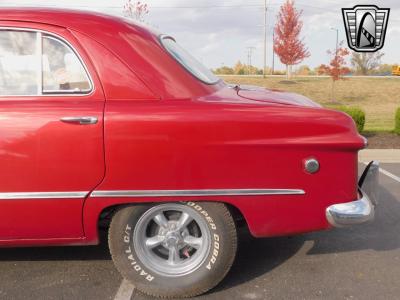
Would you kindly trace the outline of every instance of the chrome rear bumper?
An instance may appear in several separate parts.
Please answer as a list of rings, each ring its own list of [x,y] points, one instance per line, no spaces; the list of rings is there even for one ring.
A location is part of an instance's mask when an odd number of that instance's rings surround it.
[[[331,205],[326,210],[326,217],[329,223],[335,227],[341,227],[364,223],[368,221],[373,220],[374,216],[375,206],[377,206],[379,185],[379,162],[373,161],[368,164],[359,180],[359,189],[361,198],[355,201],[344,203]]]

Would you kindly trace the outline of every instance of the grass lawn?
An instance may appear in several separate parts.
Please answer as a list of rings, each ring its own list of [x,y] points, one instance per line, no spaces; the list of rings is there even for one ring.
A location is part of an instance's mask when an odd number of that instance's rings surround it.
[[[396,108],[400,106],[400,78],[350,78],[335,82],[335,98],[340,105],[356,106],[362,108],[366,113],[366,118],[365,131],[390,131],[394,129],[394,117]],[[269,77],[265,78],[257,77],[221,76],[226,82],[230,83],[254,85],[293,92],[304,95],[317,102],[325,106],[332,106],[331,86],[332,82],[330,78],[321,78],[297,77],[288,82],[282,77],[273,78]]]

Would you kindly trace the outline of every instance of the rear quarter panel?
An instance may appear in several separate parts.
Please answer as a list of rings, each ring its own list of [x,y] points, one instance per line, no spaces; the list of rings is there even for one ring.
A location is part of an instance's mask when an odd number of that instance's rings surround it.
[[[175,201],[220,201],[237,207],[244,216],[252,234],[258,237],[290,234],[328,228],[328,224],[325,218],[325,210],[330,204],[351,201],[357,198],[357,152],[362,146],[363,142],[356,132],[352,120],[344,114],[323,109],[269,105],[242,105],[196,101],[136,101],[107,101],[105,115],[106,175],[104,180],[96,190],[173,190],[208,189],[304,189],[305,195],[251,196],[121,198],[89,198],[86,203],[84,219],[86,232],[89,239],[95,238],[97,222],[100,212],[108,206],[125,203]],[[303,160],[313,156],[320,161],[321,170],[312,176],[303,170]]]

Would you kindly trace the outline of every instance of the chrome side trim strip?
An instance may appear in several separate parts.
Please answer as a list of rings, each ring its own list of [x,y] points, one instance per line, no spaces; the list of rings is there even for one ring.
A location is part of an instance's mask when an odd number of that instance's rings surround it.
[[[16,193],[12,192],[6,193],[0,193],[0,200],[23,199],[71,199],[84,198],[88,195],[89,191],[81,191],[77,192],[20,192]]]
[[[300,189],[205,189],[201,190],[126,190],[104,191],[95,191],[90,194],[90,197],[150,197],[191,196],[244,196],[277,195],[301,195],[305,194],[305,191]],[[14,192],[0,193],[0,200],[19,199],[71,199],[84,198],[90,193],[87,191],[79,191],[77,192]]]
[[[103,191],[101,190],[92,192],[90,197],[158,197],[181,196],[246,196],[269,195],[301,195],[305,194],[305,191],[300,189],[204,189],[200,190],[123,190]]]

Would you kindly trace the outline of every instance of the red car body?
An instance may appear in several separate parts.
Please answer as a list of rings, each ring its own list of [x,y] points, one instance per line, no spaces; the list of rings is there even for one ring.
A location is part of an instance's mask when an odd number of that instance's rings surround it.
[[[343,113],[322,108],[306,98],[288,93],[263,89],[232,87],[221,81],[214,84],[207,84],[197,79],[178,63],[161,45],[159,35],[145,28],[115,17],[74,11],[23,9],[0,9],[0,27],[36,30],[62,37],[78,52],[91,77],[94,89],[89,95],[0,96],[0,245],[7,246],[97,244],[99,221],[103,212],[119,205],[148,202],[189,201],[214,201],[226,203],[243,216],[252,234],[257,237],[286,235],[330,228],[325,209],[333,204],[349,202],[358,199],[357,170],[357,152],[366,146],[364,139],[359,135],[351,118]],[[59,120],[78,116],[91,116],[98,119],[98,123],[87,126],[68,124]],[[321,169],[313,175],[305,170],[304,163],[309,158],[317,159]]]

